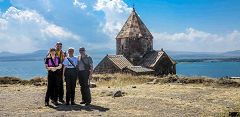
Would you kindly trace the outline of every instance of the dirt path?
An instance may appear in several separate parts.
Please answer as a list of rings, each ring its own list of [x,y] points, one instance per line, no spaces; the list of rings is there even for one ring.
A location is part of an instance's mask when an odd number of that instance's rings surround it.
[[[57,108],[44,106],[44,99],[46,87],[42,86],[37,87],[35,86],[11,85],[0,85],[0,116],[34,116],[36,117],[41,116],[45,117],[54,116],[61,116],[59,117],[68,116],[136,116],[211,116],[219,116],[228,114],[229,111],[240,111],[240,92],[239,88],[218,88],[210,87],[199,85],[187,85],[171,84],[167,84],[159,85],[161,84],[151,85],[144,84],[142,85],[136,85],[136,89],[131,86],[118,87],[110,88],[102,86],[92,89],[93,105],[89,107],[84,107],[83,105],[71,106],[61,105]],[[111,96],[107,96],[108,92],[119,90],[126,92],[125,96],[121,97],[113,98]],[[80,103],[80,98],[79,87],[76,87],[76,103]]]

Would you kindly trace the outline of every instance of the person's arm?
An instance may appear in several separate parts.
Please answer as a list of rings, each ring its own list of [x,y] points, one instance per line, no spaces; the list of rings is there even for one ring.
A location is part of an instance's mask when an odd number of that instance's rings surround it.
[[[62,75],[64,82],[65,80],[65,76],[64,76],[66,68],[66,66],[68,63],[67,58],[64,58],[64,60],[62,64],[63,66],[62,65],[63,69],[63,77]]]
[[[64,82],[65,80],[65,74],[64,76],[66,67],[64,65],[63,70],[63,76],[62,77]]]
[[[52,68],[48,67],[48,64],[45,64],[45,68],[48,70],[52,70],[50,69]]]
[[[62,64],[58,64],[60,65],[54,68],[58,69],[61,69],[62,68]]]
[[[54,68],[52,67],[48,67],[48,59],[46,59],[45,62],[45,68],[48,70],[52,70]]]
[[[92,79],[93,69],[93,61],[91,57],[89,57],[90,69],[89,79],[91,80]]]

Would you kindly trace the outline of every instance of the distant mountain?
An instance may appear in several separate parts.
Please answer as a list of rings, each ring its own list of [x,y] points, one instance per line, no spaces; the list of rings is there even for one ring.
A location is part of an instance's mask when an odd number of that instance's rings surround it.
[[[195,52],[179,51],[166,51],[172,58],[177,59],[204,59],[219,58],[237,58],[235,57],[239,58],[240,56],[240,50],[235,50],[237,51],[222,52],[223,53],[217,52]]]
[[[208,58],[219,57],[220,53],[210,52],[196,52],[180,51],[167,51],[166,49],[167,54],[171,56],[172,58],[177,59],[197,59]]]
[[[3,61],[30,61],[43,60],[43,59],[46,55],[47,54],[47,50],[40,50],[30,53],[17,54],[13,53],[9,53],[8,51],[7,55],[5,51],[2,56],[1,54],[0,56],[0,60]]]
[[[237,57],[237,61],[238,60],[240,59],[240,50],[231,51],[227,52],[220,53],[212,52],[197,52],[179,51],[170,51],[166,50],[167,54],[173,58],[173,59],[181,61],[200,61],[204,60],[205,61],[212,60],[216,61],[221,59],[222,60],[231,60],[235,61]],[[1,52],[0,55],[0,61],[31,61],[42,60],[45,58],[48,51],[49,50],[40,50],[30,53],[18,54],[7,52]],[[97,59],[97,61],[101,60],[102,58],[108,54],[115,54],[115,51],[113,50],[90,50],[86,52],[93,57],[95,59]],[[75,55],[79,54],[79,53],[76,49],[75,51]]]
[[[0,52],[0,57],[5,56],[12,56],[17,55],[17,54],[9,52]]]
[[[240,50],[234,50],[236,51],[231,51],[223,53],[224,56],[240,56]]]
[[[8,52],[4,52],[0,53],[0,61],[31,61],[44,60],[45,56],[46,57],[48,50],[40,50],[30,53],[17,54]],[[116,53],[112,50],[90,50],[86,52],[93,57],[95,59],[101,59],[108,54],[112,54]],[[75,50],[75,55],[78,55],[79,54],[78,50]]]

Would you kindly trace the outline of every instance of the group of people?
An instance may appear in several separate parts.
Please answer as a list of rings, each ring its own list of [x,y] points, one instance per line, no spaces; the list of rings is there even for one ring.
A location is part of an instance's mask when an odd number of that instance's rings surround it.
[[[55,106],[59,104],[60,103],[68,105],[70,104],[72,105],[76,105],[75,100],[75,90],[77,79],[79,80],[81,95],[82,93],[82,101],[80,104],[90,105],[91,101],[90,84],[90,80],[92,79],[93,67],[93,62],[91,57],[86,54],[86,51],[84,47],[79,48],[79,56],[77,57],[74,56],[74,48],[70,48],[68,49],[68,53],[63,52],[62,49],[62,44],[61,42],[57,42],[55,46],[55,48],[50,48],[49,52],[45,60],[45,66],[48,72],[47,82],[48,80],[47,90],[45,98],[45,106],[49,106],[49,102],[51,99],[51,101]],[[66,83],[66,103],[63,98],[64,96],[64,80]]]

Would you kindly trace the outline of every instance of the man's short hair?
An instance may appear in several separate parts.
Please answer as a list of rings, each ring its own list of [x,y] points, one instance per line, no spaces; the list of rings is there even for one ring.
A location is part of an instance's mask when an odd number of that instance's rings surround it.
[[[74,48],[73,47],[69,47],[68,51],[69,50],[74,50]]]
[[[57,42],[56,45],[62,45],[62,43],[61,42]]]
[[[80,47],[79,50],[80,52],[80,50],[84,50],[85,52],[85,48],[84,47]]]

